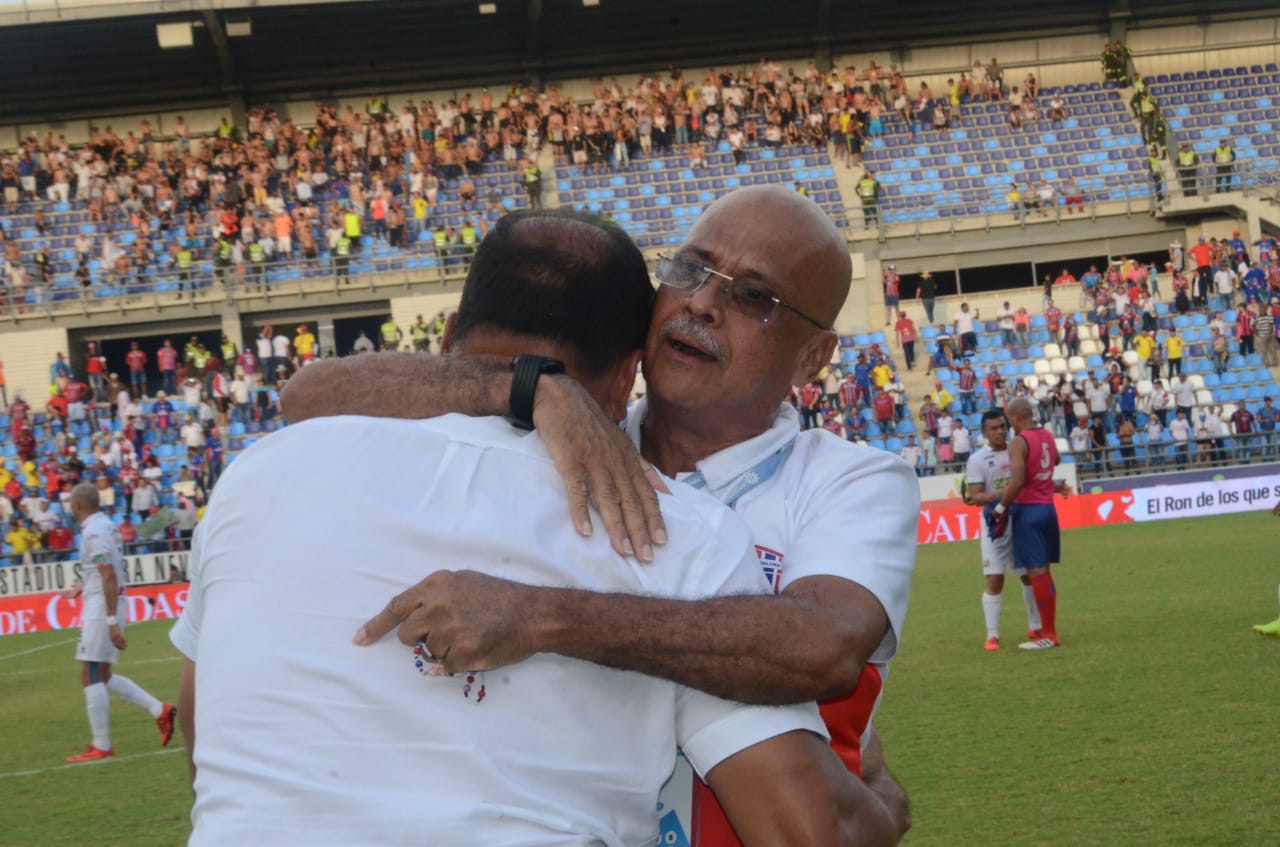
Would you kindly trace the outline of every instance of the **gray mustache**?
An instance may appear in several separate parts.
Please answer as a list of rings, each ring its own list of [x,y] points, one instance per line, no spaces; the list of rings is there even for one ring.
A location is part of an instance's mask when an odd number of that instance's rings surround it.
[[[717,359],[723,359],[724,355],[723,349],[704,323],[689,315],[681,315],[666,322],[663,326],[662,337],[666,339],[677,333],[694,342],[700,347]]]

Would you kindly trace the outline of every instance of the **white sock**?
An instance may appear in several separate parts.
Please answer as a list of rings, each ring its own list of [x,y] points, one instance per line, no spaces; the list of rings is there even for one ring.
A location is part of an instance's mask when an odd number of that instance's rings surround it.
[[[982,602],[988,638],[998,638],[998,628],[1002,605],[1002,595],[998,594],[994,595],[984,592],[982,596]]]
[[[144,709],[150,713],[153,718],[159,718],[163,709],[163,703],[140,687],[130,679],[113,673],[107,685],[107,690],[126,702]]]
[[[1033,589],[1030,585],[1022,584],[1022,590],[1023,598],[1027,609],[1028,617],[1028,628],[1033,631],[1040,630],[1042,626],[1041,620]]]
[[[111,750],[111,744],[109,733],[109,700],[107,686],[102,683],[96,683],[85,687],[84,692],[88,717],[92,735],[93,746],[101,750]]]

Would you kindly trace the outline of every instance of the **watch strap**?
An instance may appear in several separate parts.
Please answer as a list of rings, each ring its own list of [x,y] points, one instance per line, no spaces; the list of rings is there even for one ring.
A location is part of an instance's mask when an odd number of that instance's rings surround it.
[[[534,430],[533,411],[534,399],[538,381],[542,374],[555,374],[564,373],[564,364],[558,360],[535,355],[523,354],[512,359],[513,371],[508,413],[504,419],[511,425],[524,430]]]

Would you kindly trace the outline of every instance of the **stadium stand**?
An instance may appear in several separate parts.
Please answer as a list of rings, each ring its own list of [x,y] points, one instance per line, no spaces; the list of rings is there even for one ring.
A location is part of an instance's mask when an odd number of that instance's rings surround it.
[[[1143,143],[1114,83],[1090,83],[1039,90],[1039,119],[1011,128],[1008,102],[976,102],[963,98],[949,129],[914,128],[896,116],[886,121],[884,134],[869,141],[863,164],[875,170],[882,185],[883,220],[887,223],[1011,212],[1007,196],[1013,183],[1031,200],[1042,179],[1055,187],[1056,205],[1064,204],[1067,194],[1062,189],[1068,179],[1074,179],[1089,203],[1150,195]],[[1061,97],[1066,110],[1065,120],[1050,120],[1047,105],[1053,97]]]
[[[1188,142],[1201,159],[1203,172],[1201,185],[1212,185],[1213,153],[1221,139],[1227,139],[1239,159],[1254,171],[1273,171],[1280,167],[1280,144],[1273,128],[1274,104],[1280,103],[1280,71],[1274,63],[1268,64],[1150,75],[1144,78],[1151,92],[1169,118],[1168,123],[1180,142]]]

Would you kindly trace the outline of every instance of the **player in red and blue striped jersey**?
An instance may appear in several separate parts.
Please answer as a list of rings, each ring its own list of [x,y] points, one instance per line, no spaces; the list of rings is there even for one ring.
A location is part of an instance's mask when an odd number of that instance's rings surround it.
[[[999,538],[1012,523],[1015,568],[1028,572],[1041,620],[1041,637],[1020,644],[1020,649],[1035,650],[1057,647],[1060,643],[1056,626],[1056,587],[1049,567],[1060,560],[1060,533],[1053,497],[1056,492],[1068,497],[1070,490],[1065,483],[1054,483],[1053,472],[1060,460],[1054,438],[1051,433],[1039,426],[1031,402],[1023,397],[1011,402],[1006,409],[1006,418],[1016,434],[1009,444],[1010,477],[1001,500],[985,511],[992,538]]]

